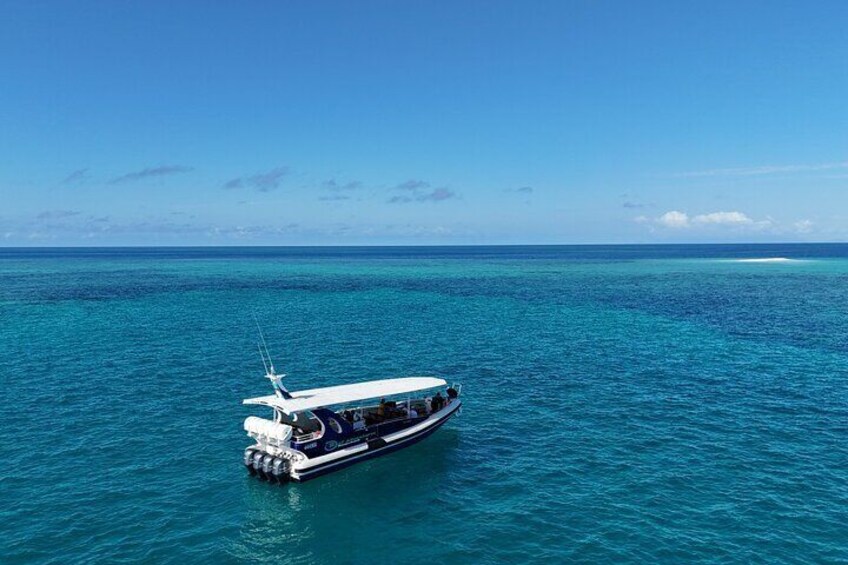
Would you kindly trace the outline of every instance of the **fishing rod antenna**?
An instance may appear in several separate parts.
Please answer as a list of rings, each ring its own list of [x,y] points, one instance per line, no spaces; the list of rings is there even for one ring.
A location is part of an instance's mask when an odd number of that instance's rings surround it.
[[[270,354],[264,334],[254,311],[253,316],[261,341],[261,345],[259,345],[260,353],[262,357],[266,372],[270,376],[275,376],[275,369]],[[266,356],[267,358],[267,366],[266,363]],[[263,347],[264,349],[264,355],[263,352]]]

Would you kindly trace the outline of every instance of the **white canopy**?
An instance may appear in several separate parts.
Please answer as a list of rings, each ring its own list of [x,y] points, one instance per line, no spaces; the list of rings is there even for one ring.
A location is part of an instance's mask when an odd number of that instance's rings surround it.
[[[286,399],[271,395],[243,400],[244,404],[272,406],[290,414],[296,412],[327,406],[334,405],[387,396],[405,394],[447,385],[446,381],[442,379],[433,377],[406,377],[365,382],[336,386],[293,392],[289,392],[291,399]]]

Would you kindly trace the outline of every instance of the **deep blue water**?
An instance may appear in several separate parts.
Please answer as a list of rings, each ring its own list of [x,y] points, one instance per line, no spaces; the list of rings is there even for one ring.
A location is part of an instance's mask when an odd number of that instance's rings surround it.
[[[116,561],[325,563],[670,562],[836,562],[848,557],[848,245],[618,246],[397,248],[208,248],[0,249],[0,559],[3,563]],[[419,445],[301,485],[272,486],[247,477],[239,460],[247,442],[240,425],[253,411],[239,404],[244,397],[270,393],[255,346],[254,312],[262,320],[275,361],[292,389],[414,374],[433,374],[464,384],[464,414]],[[738,261],[775,256],[796,260],[777,263]]]

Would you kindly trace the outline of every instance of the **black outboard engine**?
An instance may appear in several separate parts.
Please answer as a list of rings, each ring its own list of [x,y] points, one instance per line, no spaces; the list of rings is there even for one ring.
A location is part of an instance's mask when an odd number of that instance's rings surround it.
[[[446,391],[448,398],[452,400],[457,398],[458,397],[458,393],[456,389],[452,387],[449,387]]]

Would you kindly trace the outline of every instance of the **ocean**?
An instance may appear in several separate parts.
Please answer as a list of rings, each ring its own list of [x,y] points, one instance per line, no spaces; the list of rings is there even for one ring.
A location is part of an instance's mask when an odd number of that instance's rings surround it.
[[[521,247],[0,249],[0,562],[10,563],[316,563],[769,562],[845,562],[848,553],[848,244],[808,245],[543,246]],[[249,441],[242,429],[243,418],[263,411],[240,405],[243,398],[271,393],[256,347],[255,315],[263,326],[275,364],[291,390],[408,375],[435,375],[463,385],[463,413],[420,444],[303,484],[271,485],[248,476],[240,460]]]

